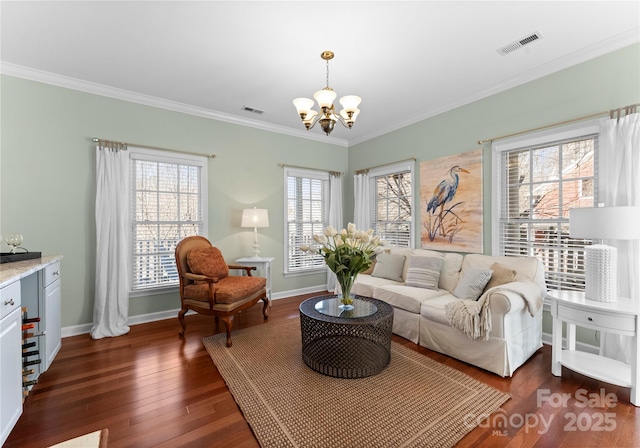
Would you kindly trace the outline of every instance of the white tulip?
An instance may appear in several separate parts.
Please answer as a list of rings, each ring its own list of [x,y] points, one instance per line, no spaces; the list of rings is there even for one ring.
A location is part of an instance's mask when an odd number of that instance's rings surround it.
[[[336,234],[337,236],[337,231],[334,227],[330,226],[329,226],[325,228],[324,231],[325,236],[330,237],[334,237]]]
[[[345,238],[347,237],[348,233],[346,229],[342,229],[340,234],[341,234],[342,237]]]
[[[348,223],[348,224],[347,228],[348,232],[353,234],[356,231],[356,227],[354,223]]]
[[[310,247],[307,245],[301,245],[300,247],[300,251],[301,250],[305,252],[309,251]]]

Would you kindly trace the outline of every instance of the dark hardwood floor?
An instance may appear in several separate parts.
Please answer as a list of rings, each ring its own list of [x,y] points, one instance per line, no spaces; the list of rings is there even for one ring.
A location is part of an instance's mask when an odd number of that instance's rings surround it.
[[[133,326],[128,335],[95,341],[86,334],[63,339],[61,352],[25,401],[23,414],[4,447],[44,447],[106,427],[109,431],[109,447],[258,447],[257,442],[201,342],[201,338],[214,332],[214,318],[190,314],[187,318],[187,330],[184,340],[178,337],[178,318]],[[464,447],[640,447],[640,411],[629,403],[629,390],[600,383],[564,369],[562,379],[550,374],[551,349],[545,346],[511,377],[505,379],[421,347],[394,335],[395,341],[512,395],[502,409],[469,433],[457,446]],[[297,317],[299,304],[307,295],[273,301],[269,322]],[[236,317],[234,330],[263,324],[259,305]],[[604,394],[613,394],[619,402],[607,403],[597,398]],[[539,396],[551,398],[538,403]],[[568,398],[563,406],[562,394]]]

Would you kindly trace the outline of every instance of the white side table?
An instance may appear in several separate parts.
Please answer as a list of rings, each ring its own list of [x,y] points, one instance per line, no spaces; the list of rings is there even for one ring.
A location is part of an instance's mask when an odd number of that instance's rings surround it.
[[[271,306],[271,282],[272,278],[271,271],[271,263],[276,257],[243,257],[235,260],[236,263],[243,266],[255,266],[258,271],[258,276],[265,277],[266,279],[266,293],[268,298]]]
[[[620,386],[631,388],[630,397],[631,404],[640,406],[640,373],[638,366],[640,356],[638,338],[640,331],[640,307],[638,303],[625,298],[619,298],[617,302],[608,303],[585,299],[584,292],[570,291],[549,291],[553,321],[552,350],[552,375],[561,376],[562,366],[595,379]],[[632,358],[629,364],[591,353],[576,351],[576,326],[589,328],[603,332],[630,336],[632,340]],[[567,347],[563,350],[562,343],[563,322],[567,322]]]

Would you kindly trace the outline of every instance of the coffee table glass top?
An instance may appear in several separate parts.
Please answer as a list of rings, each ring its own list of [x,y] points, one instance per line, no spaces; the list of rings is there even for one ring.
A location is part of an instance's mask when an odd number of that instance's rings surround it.
[[[319,301],[315,305],[315,309],[319,312],[328,316],[344,318],[361,318],[371,316],[377,312],[377,306],[373,303],[358,299],[354,299],[352,305],[355,307],[351,310],[343,310],[339,308],[340,302],[340,298],[330,298]]]

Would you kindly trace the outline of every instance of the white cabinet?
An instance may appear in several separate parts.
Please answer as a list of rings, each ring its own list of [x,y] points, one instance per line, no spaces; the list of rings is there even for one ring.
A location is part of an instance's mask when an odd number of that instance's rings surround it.
[[[22,413],[23,391],[27,391],[23,386],[23,361],[34,362],[27,367],[34,372],[24,376],[27,381],[36,380],[40,374],[48,369],[61,346],[61,304],[60,255],[0,264],[0,442],[0,446],[4,443]],[[26,308],[27,318],[40,318],[40,322],[34,322],[34,327],[22,332],[23,317],[22,308]],[[22,344],[25,333],[29,335],[28,343],[35,342],[35,346],[29,346],[27,350],[38,352],[23,359]]]
[[[4,443],[13,427],[22,413],[21,340],[21,295],[20,282],[17,281],[0,289],[0,305],[1,309],[0,328],[0,446]]]
[[[60,263],[57,262],[46,267],[42,276],[42,292],[40,295],[40,302],[41,318],[43,318],[44,326],[41,330],[44,334],[42,343],[43,347],[43,365],[42,370],[46,372],[61,347],[61,294]]]

